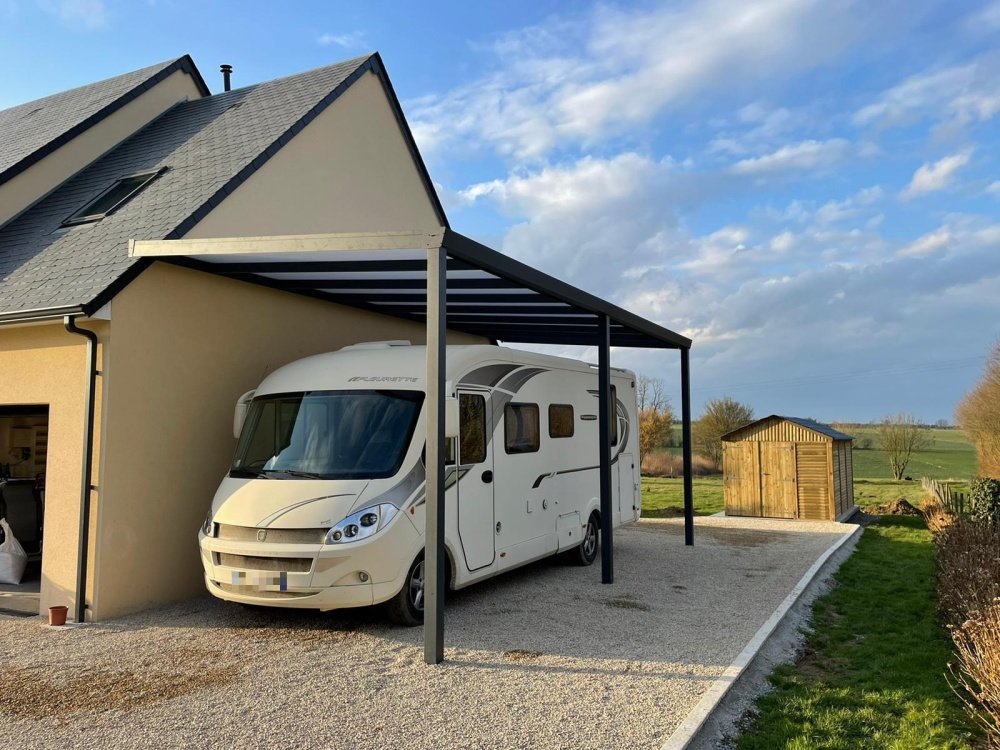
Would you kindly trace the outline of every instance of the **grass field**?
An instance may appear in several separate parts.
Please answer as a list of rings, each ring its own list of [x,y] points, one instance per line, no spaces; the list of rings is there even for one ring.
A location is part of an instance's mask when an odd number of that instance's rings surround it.
[[[865,530],[853,556],[846,561],[836,575],[838,586],[813,604],[814,630],[808,637],[806,655],[796,664],[779,667],[771,677],[775,690],[757,701],[756,714],[735,746],[740,750],[885,748],[908,750],[969,748],[973,730],[944,676],[952,654],[949,642],[936,614],[934,544],[920,517],[887,517]]]
[[[863,508],[884,504],[899,498],[905,499],[918,508],[921,501],[926,494],[919,482],[896,481],[889,479],[856,479],[854,484],[856,504]],[[667,517],[683,515],[683,484],[681,479],[642,477],[642,503],[643,515],[647,517]],[[693,481],[695,515],[710,515],[724,510],[723,482],[721,476],[695,477]]]
[[[924,477],[941,480],[948,479],[966,479],[976,474],[976,462],[974,448],[968,441],[963,431],[956,429],[931,429],[932,442],[927,451],[923,451],[915,455],[906,469],[906,475],[917,479]],[[868,478],[892,478],[888,459],[882,450],[854,450],[853,457],[855,477]],[[874,431],[869,428],[862,428],[851,431],[856,438],[869,437],[874,440]]]

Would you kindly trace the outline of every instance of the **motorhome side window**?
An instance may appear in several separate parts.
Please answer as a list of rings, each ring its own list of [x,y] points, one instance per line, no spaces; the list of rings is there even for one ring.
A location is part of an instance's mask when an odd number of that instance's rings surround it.
[[[615,385],[611,385],[610,410],[611,408],[610,421],[611,445],[616,446],[619,440],[618,429],[617,400],[617,390]]]
[[[572,405],[552,404],[548,408],[549,430],[549,436],[552,438],[566,438],[574,436],[574,410]]]
[[[485,399],[482,395],[468,394],[459,394],[460,422],[460,460],[462,464],[485,462],[487,441],[485,415]],[[446,450],[446,463],[454,463],[454,440],[449,440]]]
[[[539,408],[537,404],[528,404],[508,403],[505,407],[505,451],[510,454],[537,452],[540,446]]]

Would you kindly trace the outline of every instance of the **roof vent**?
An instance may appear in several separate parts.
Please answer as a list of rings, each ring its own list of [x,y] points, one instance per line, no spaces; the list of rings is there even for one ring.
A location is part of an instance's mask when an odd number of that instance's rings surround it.
[[[224,89],[225,92],[229,92],[231,89],[231,84],[230,80],[233,68],[232,69],[232,65],[227,64],[223,64],[219,67],[223,75]]]
[[[387,349],[395,347],[411,346],[410,341],[406,340],[391,340],[389,341],[363,342],[343,347],[340,351],[361,350],[366,350]]]

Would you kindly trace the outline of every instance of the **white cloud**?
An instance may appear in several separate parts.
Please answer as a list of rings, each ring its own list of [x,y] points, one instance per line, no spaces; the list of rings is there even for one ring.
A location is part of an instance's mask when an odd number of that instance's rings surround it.
[[[934,253],[947,247],[952,238],[951,233],[948,227],[943,226],[935,231],[922,236],[898,251],[897,255],[901,257],[925,257]]]
[[[321,45],[335,45],[347,49],[364,47],[367,44],[364,31],[354,30],[356,31],[337,33],[324,33],[317,38],[317,42]]]
[[[992,52],[983,55],[968,63],[944,68],[936,67],[904,79],[901,83],[883,92],[877,100],[857,111],[852,118],[856,125],[873,125],[883,128],[906,125],[928,116],[943,121],[940,133],[947,136],[955,135],[970,122],[990,120],[1000,109],[1000,54]]]
[[[54,16],[67,25],[80,26],[89,30],[105,29],[109,24],[109,15],[107,7],[103,0],[38,0],[39,7],[44,11]]]
[[[925,163],[917,169],[911,181],[901,193],[901,198],[905,200],[945,189],[953,182],[955,172],[969,162],[973,151],[969,149],[943,158],[933,163]]]
[[[808,140],[784,146],[773,152],[762,156],[744,159],[734,164],[730,169],[732,173],[740,175],[760,175],[791,170],[805,170],[830,167],[844,160],[849,151],[850,144],[843,138],[836,138],[825,141]]]
[[[878,26],[877,20],[888,13],[887,9],[847,2],[817,2],[813,0],[762,0],[751,5],[735,0],[713,0],[639,11],[621,11],[600,5],[593,15],[570,20],[558,19],[501,38],[492,48],[500,64],[496,73],[439,96],[428,96],[406,103],[421,147],[427,149],[458,138],[490,142],[499,152],[525,159],[539,158],[556,147],[592,142],[645,125],[662,110],[687,102],[703,101],[723,91],[741,94],[835,60],[843,51]],[[761,127],[779,129],[790,114],[779,109]],[[761,115],[751,107],[743,113],[748,122]],[[916,14],[902,14],[902,24],[910,23]],[[899,22],[882,28],[900,32]]]

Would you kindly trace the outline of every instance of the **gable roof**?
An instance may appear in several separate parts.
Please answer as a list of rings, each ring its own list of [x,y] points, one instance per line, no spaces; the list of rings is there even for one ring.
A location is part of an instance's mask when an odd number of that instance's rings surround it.
[[[204,96],[209,96],[210,92],[190,57],[186,55],[181,57],[118,76],[59,93],[0,111],[0,185],[5,183],[175,72],[180,70],[189,73]]]
[[[377,52],[296,75],[178,104],[0,229],[0,320],[48,317],[73,311],[90,313],[99,308],[150,262],[128,257],[129,239],[179,239],[369,70],[380,76],[426,189],[445,226],[446,218],[400,110]],[[166,170],[116,212],[95,223],[68,228],[60,226],[68,216],[125,175],[162,169]]]
[[[835,440],[854,440],[854,438],[829,426],[810,419],[778,415],[770,415],[750,423],[727,433],[721,436],[721,440],[728,440],[751,427],[755,426],[772,419],[788,421],[807,429]]]

